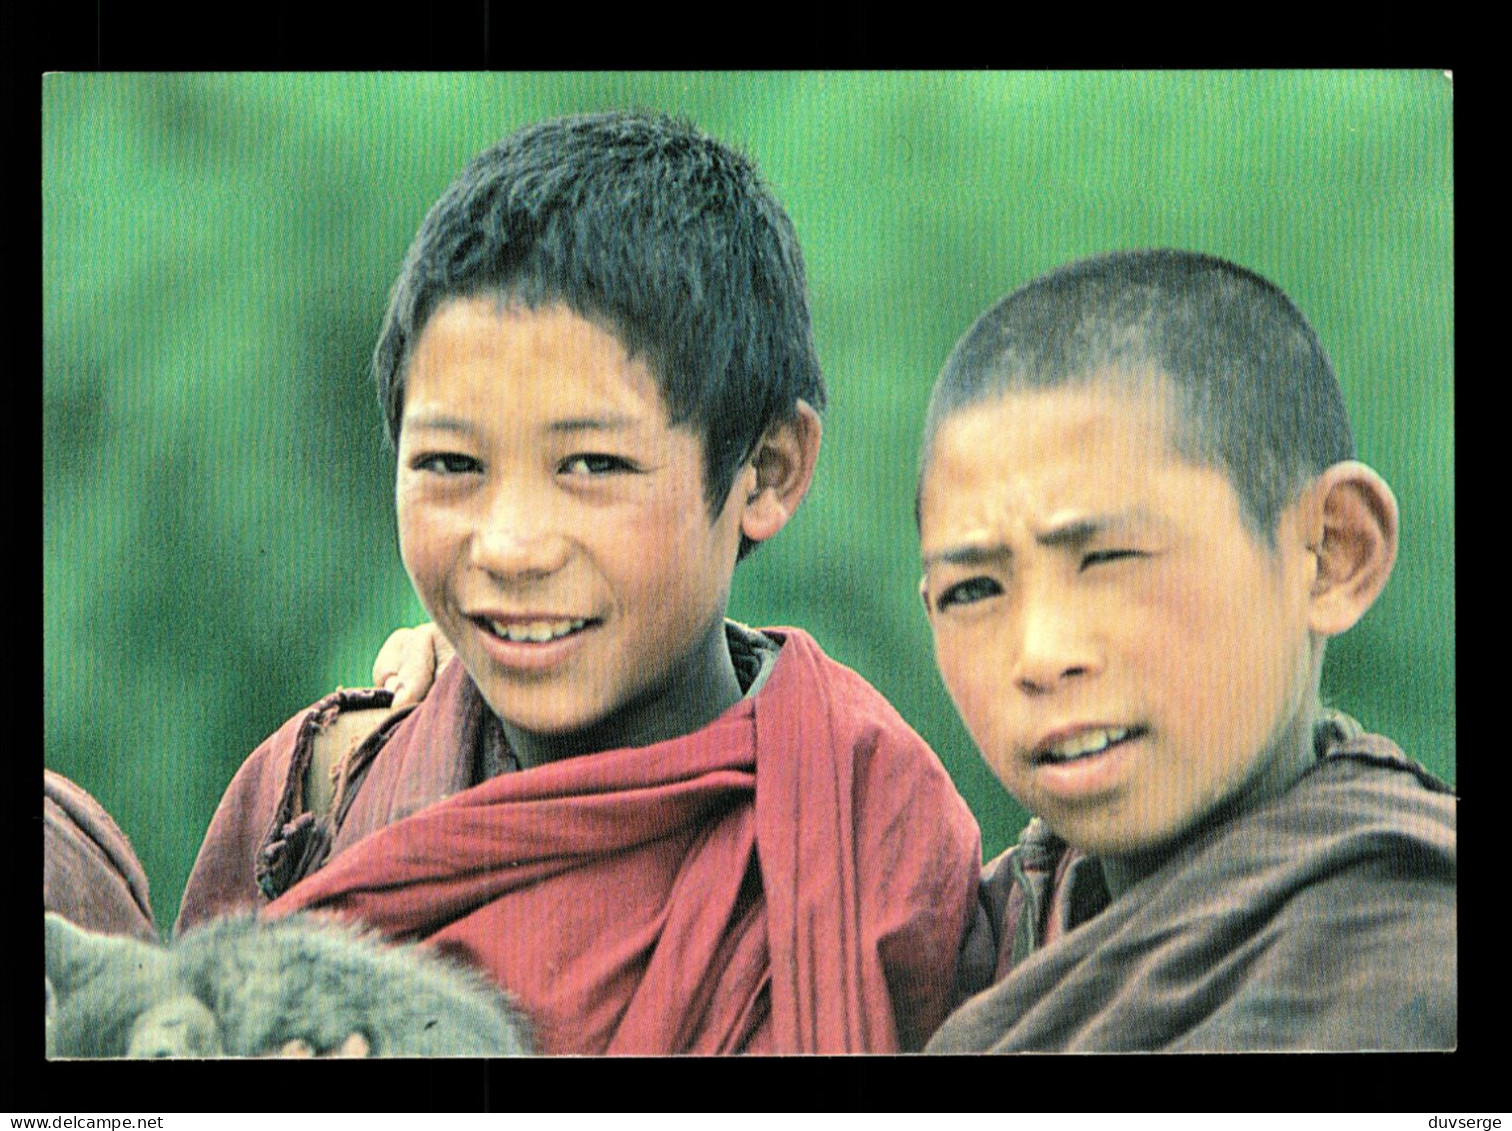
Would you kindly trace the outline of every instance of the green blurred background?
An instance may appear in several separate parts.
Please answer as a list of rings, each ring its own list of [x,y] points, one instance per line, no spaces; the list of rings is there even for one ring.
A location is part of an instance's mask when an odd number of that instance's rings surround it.
[[[1278,282],[1309,315],[1335,360],[1356,424],[1361,455],[1393,483],[1403,509],[1402,556],[1380,604],[1329,652],[1324,695],[1452,780],[1455,766],[1451,82],[1440,72],[1294,73],[305,75],[55,74],[43,79],[45,763],[93,791],[131,837],[149,874],[157,919],[166,930],[214,805],[241,760],[288,716],[337,685],[362,685],[389,630],[424,618],[396,553],[388,456],[368,365],[389,287],[422,214],[471,155],[522,123],[559,113],[631,106],[677,112],[754,156],[793,217],[807,255],[818,348],[833,393],[817,485],[789,529],[738,570],[732,616],[757,624],[797,624],[873,681],[936,748],[982,822],[987,854],[1007,846],[1026,819],[977,759],[937,677],[915,588],[919,569],[911,513],[917,437],[933,376],[959,333],[998,295],[1065,260],[1116,247],[1178,245],[1233,258]]]

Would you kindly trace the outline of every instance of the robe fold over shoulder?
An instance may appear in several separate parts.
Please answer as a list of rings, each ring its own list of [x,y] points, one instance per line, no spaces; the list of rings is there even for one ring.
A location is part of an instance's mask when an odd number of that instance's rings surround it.
[[[762,688],[693,734],[649,746],[585,755],[469,784],[484,747],[501,739],[497,724],[461,665],[453,662],[417,709],[388,721],[354,756],[333,803],[334,822],[298,812],[312,734],[342,710],[387,704],[386,692],[337,693],[291,721],[254,753],[238,774],[215,815],[186,892],[178,929],[224,911],[262,905],[267,916],[319,908],[362,919],[395,939],[422,939],[474,961],[517,998],[546,1053],[886,1052],[919,1048],[951,1007],[958,947],[974,911],[980,860],[978,828],[936,756],[860,676],[830,659],[799,629],[763,630],[783,646]]]
[[[990,920],[995,937],[998,981],[956,1010],[930,1042],[927,1052],[1091,1051],[1440,1050],[1456,1047],[1457,1035],[1455,800],[1446,786],[1381,736],[1338,733],[1317,763],[1284,795],[1195,834],[1158,868],[1109,903],[1098,862],[1071,849],[1040,821],[1031,822],[1018,844],[984,871],[979,919]],[[985,952],[977,929],[962,970]]]
[[[44,770],[43,823],[44,907],[91,931],[131,936],[147,941],[159,941],[152,915],[146,875],[125,835],[99,803],[76,783],[56,772]]]

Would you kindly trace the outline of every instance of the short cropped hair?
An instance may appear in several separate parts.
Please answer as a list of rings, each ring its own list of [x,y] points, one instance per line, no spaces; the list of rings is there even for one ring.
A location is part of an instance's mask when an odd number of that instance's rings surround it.
[[[792,418],[800,399],[821,412],[827,395],[813,342],[802,253],[792,223],[749,159],[680,120],[660,115],[614,112],[552,119],[523,128],[473,159],[427,214],[405,258],[375,350],[374,367],[390,440],[397,444],[402,420],[407,363],[430,317],[448,299],[490,294],[533,310],[559,303],[616,335],[632,357],[644,357],[660,386],[672,424],[692,427],[703,439],[706,496],[716,516],[739,469],[771,424]]]
[[[967,407],[1007,393],[1091,382],[1101,374],[1156,368],[1172,385],[1181,419],[1171,439],[1181,457],[1225,471],[1238,494],[1246,521],[1271,545],[1280,514],[1308,481],[1336,462],[1354,457],[1354,443],[1341,391],[1327,354],[1302,313],[1278,287],[1251,271],[1223,259],[1199,253],[1161,249],[1109,253],[1059,267],[1016,290],[982,314],[953,349],[935,385],[927,416],[920,474],[927,470],[931,446],[943,421]]]

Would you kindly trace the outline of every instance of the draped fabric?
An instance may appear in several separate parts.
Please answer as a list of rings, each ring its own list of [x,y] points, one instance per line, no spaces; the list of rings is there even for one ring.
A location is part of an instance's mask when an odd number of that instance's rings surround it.
[[[55,911],[83,928],[103,933],[128,935],[148,941],[158,941],[149,900],[147,878],[127,838],[98,802],[77,784],[55,772],[44,770],[43,824],[44,910]]]
[[[988,866],[982,889],[982,915],[992,926],[999,980],[954,1013],[928,1045],[931,1052],[1202,1050],[1404,1050],[1453,1048],[1457,1039],[1455,799],[1445,787],[1383,737],[1357,734],[1337,743],[1285,795],[1196,833],[1159,868],[1108,903],[1097,862],[1070,849],[1039,820],[1030,824],[1019,845]],[[992,951],[974,930],[964,966]]]
[[[762,689],[693,734],[645,747],[600,752],[465,784],[485,745],[499,741],[498,727],[460,664],[451,664],[423,704],[360,750],[336,799],[334,829],[296,809],[310,735],[343,706],[382,703],[375,691],[329,700],[286,726],[252,756],[221,803],[187,890],[179,928],[222,910],[271,900],[267,915],[317,907],[360,918],[396,938],[422,938],[474,961],[515,995],[547,1053],[884,1052],[920,1047],[950,1008],[958,946],[973,912],[980,857],[976,824],[935,756],[876,691],[796,629],[775,629],[782,651]]]

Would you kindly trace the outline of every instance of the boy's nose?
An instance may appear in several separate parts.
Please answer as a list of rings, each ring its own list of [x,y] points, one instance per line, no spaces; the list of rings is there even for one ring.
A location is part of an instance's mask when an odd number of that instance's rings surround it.
[[[554,526],[544,508],[516,501],[502,501],[491,508],[485,522],[472,539],[471,556],[474,565],[502,580],[546,576],[562,568],[568,557],[569,542]]]
[[[546,576],[560,569],[566,562],[567,544],[565,539],[538,530],[490,527],[479,534],[473,541],[473,563],[481,569],[501,579]]]
[[[1048,693],[1066,681],[1085,677],[1100,672],[1102,664],[1098,650],[1073,610],[1055,603],[1039,602],[1023,612],[1019,654],[1013,673],[1014,682],[1024,692],[1031,695]]]

